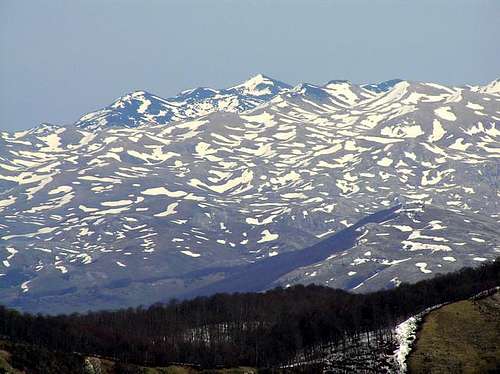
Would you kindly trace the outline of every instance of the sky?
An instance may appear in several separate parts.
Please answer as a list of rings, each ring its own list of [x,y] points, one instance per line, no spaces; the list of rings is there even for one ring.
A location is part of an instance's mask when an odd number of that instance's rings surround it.
[[[258,73],[292,84],[304,82],[321,84],[333,79],[347,79],[355,83],[370,83],[396,78],[452,84],[483,84],[500,77],[500,51],[498,40],[500,33],[500,0],[249,0],[30,0],[0,0],[0,131],[12,131],[30,128],[44,122],[59,124],[73,123],[83,114],[104,107],[123,94],[136,90],[145,90],[163,97],[170,97],[183,90],[200,86],[219,88],[235,85]]]

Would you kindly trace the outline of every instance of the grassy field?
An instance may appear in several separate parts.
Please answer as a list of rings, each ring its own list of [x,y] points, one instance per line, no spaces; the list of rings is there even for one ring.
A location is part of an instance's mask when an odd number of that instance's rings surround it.
[[[477,301],[467,300],[454,303],[443,307],[430,313],[425,319],[418,335],[415,347],[410,356],[408,362],[409,372],[415,374],[426,373],[500,373],[500,291],[488,297]]]

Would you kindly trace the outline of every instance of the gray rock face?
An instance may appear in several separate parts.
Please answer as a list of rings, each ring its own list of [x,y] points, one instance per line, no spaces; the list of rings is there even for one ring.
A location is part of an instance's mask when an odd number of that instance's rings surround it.
[[[499,232],[500,89],[497,81],[483,87],[455,87],[404,81],[365,88],[343,81],[333,81],[323,86],[304,84],[294,87],[258,75],[245,84],[215,93],[208,89],[186,91],[173,111],[155,106],[173,102],[141,93],[129,95],[109,107],[83,117],[75,126],[42,125],[29,131],[0,134],[0,299],[2,303],[29,311],[60,312],[122,307],[220,291],[257,290],[300,283],[319,283],[361,292],[392,287],[493,259],[500,253]],[[239,102],[226,107],[225,99]]]

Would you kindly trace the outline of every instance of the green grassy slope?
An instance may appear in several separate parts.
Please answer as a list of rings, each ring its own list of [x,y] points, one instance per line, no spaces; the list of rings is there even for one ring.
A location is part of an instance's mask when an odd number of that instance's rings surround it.
[[[500,291],[490,296],[476,301],[467,300],[450,304],[432,312],[425,317],[414,348],[409,357],[408,364],[409,372],[413,374],[428,373],[495,373],[500,372]]]

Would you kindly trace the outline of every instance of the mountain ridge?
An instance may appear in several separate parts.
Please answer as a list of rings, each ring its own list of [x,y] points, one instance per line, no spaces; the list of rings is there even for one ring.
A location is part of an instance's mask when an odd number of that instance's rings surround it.
[[[376,93],[344,81],[334,81],[322,86],[306,84],[288,88],[246,110],[238,111],[176,108],[191,117],[154,125],[86,127],[43,125],[28,131],[0,134],[0,298],[22,309],[44,311],[56,305],[61,311],[91,308],[147,303],[196,292],[228,277],[221,269],[234,268],[309,248],[371,215],[402,203],[402,210],[388,222],[364,225],[353,245],[314,264],[300,264],[265,287],[318,283],[361,292],[396,286],[401,282],[410,282],[493,259],[500,252],[498,190],[500,99],[498,94],[484,93],[481,89],[404,81],[397,82],[387,91]],[[152,104],[139,110],[142,103],[130,97],[133,120],[158,115]],[[96,121],[109,115],[108,111],[95,117]]]
[[[261,74],[257,74],[240,84],[224,89],[215,89],[207,87],[201,87],[185,90],[173,97],[165,99],[142,90],[136,90],[120,97],[107,107],[93,112],[88,113],[75,122],[75,126],[83,128],[98,129],[104,126],[117,126],[133,127],[150,122],[164,124],[172,121],[193,118],[220,110],[235,111],[241,111],[250,109],[263,102],[269,100],[283,90],[290,89],[289,85]],[[144,116],[134,116],[134,114],[145,114],[146,110],[152,112]]]
[[[240,112],[253,109],[258,105],[268,102],[276,96],[290,91],[313,90],[318,93],[323,91],[330,86],[347,85],[353,87],[358,91],[363,90],[369,93],[380,94],[392,90],[398,83],[411,81],[395,79],[368,84],[354,84],[347,80],[331,80],[322,86],[309,83],[303,83],[293,86],[262,74],[257,74],[244,82],[225,89],[216,89],[208,87],[199,87],[182,91],[178,94],[169,98],[163,98],[155,94],[142,90],[136,90],[119,97],[108,106],[88,113],[84,115],[74,123],[75,126],[90,129],[98,129],[104,126],[117,126],[134,127],[144,124],[152,123],[157,124],[166,124],[171,121],[184,120],[219,111]],[[483,86],[471,86],[475,91],[486,93],[492,93],[499,92],[498,79]],[[260,86],[264,91],[255,90]],[[150,113],[144,114],[149,109]]]

